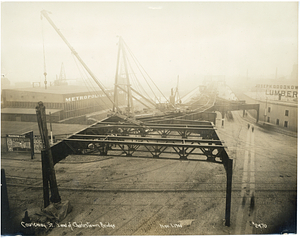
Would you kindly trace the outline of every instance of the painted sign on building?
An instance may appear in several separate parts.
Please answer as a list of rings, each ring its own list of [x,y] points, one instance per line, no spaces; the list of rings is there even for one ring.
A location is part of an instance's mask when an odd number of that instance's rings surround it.
[[[107,96],[103,93],[101,94],[95,94],[83,95],[68,97],[65,98],[65,102],[79,101],[84,100],[94,99],[102,97],[106,97]],[[114,92],[107,92],[108,97],[109,96],[113,96],[114,94]],[[123,94],[123,92],[119,92],[119,94]]]
[[[76,101],[85,100],[97,98],[106,96],[104,95],[106,94],[93,94],[91,95],[87,95],[77,96],[65,98],[66,103],[67,102]],[[111,93],[107,94],[110,96],[111,96]]]
[[[258,89],[265,90],[265,94],[268,95],[280,95],[284,97],[288,97],[297,98],[298,96],[298,86],[292,85],[282,85],[264,84],[257,84],[256,87]]]

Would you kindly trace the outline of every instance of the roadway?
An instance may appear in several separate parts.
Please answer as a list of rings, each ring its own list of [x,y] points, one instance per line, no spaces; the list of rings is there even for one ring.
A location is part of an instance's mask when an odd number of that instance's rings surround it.
[[[251,120],[242,118],[242,112],[233,112],[233,121],[225,121],[225,127],[221,126],[220,114],[216,124],[218,136],[227,144],[229,156],[234,159],[231,216],[231,227],[224,227],[226,175],[222,165],[203,162],[158,160],[153,159],[83,156],[69,156],[55,166],[56,173],[60,194],[62,200],[69,200],[73,207],[72,212],[60,224],[77,223],[103,224],[103,227],[85,228],[73,227],[69,228],[57,227],[50,231],[47,235],[201,235],[258,234],[269,234],[285,232],[295,232],[295,219],[297,187],[297,138],[268,131],[254,124],[248,125]],[[26,210],[31,215],[42,206],[42,188],[41,163],[39,157],[31,161],[29,155],[20,154],[2,154],[2,167],[6,172],[10,206],[14,224],[18,225]]]
[[[233,207],[237,212],[236,220],[234,223],[234,234],[267,234],[285,232],[295,232],[296,217],[297,187],[297,138],[272,131],[267,130],[260,125],[254,124],[255,120],[249,116],[245,118],[242,117],[242,112],[233,112],[234,121],[225,121],[225,128],[218,127],[218,134],[229,146],[229,156],[234,157],[234,180],[235,186],[240,185],[239,199]]]

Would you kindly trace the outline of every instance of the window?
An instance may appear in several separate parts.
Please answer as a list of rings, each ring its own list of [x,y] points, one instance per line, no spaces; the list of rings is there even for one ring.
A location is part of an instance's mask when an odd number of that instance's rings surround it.
[[[268,108],[268,113],[272,112],[271,111],[271,108],[269,106]]]
[[[276,119],[276,125],[279,125],[279,119]]]
[[[268,117],[267,120],[267,122],[270,122],[270,117]]]
[[[288,121],[285,121],[284,123],[284,127],[288,127]]]
[[[285,116],[289,116],[289,110],[285,110]]]

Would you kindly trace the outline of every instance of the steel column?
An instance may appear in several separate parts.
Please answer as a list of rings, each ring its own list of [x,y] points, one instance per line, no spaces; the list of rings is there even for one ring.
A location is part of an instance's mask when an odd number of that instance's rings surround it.
[[[227,181],[226,190],[226,199],[225,218],[225,225],[229,227],[230,225],[231,206],[231,201],[232,183],[232,174],[233,160],[229,158],[225,150],[222,153],[223,164],[225,168],[226,172]]]
[[[47,159],[45,150],[43,150],[41,151],[42,169],[43,186],[43,190],[44,208],[45,208],[50,205],[49,194],[49,179],[47,169]]]

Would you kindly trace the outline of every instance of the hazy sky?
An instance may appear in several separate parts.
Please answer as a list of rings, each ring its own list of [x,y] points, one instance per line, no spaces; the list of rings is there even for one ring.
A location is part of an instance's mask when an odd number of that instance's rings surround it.
[[[290,76],[293,64],[297,64],[298,40],[298,6],[297,2],[264,2],[258,3],[250,2],[246,3],[240,2],[198,2],[186,3],[172,2],[164,3],[154,2],[116,3],[92,2],[88,3],[78,2],[56,3],[27,2],[1,2],[1,65],[2,71],[12,82],[25,81],[43,81],[44,68],[42,28],[44,32],[46,64],[49,81],[53,81],[60,72],[61,63],[64,63],[67,78],[79,78],[80,74],[70,51],[62,40],[46,20],[40,18],[40,11],[44,9],[52,13],[50,17],[100,81],[107,86],[113,86],[116,68],[118,35],[122,36],[127,44],[151,77],[161,88],[175,86],[177,75],[186,83],[199,75],[226,75],[226,79],[236,75],[246,76],[248,70],[249,77],[253,77],[265,75],[274,75],[278,67],[278,76]]]

